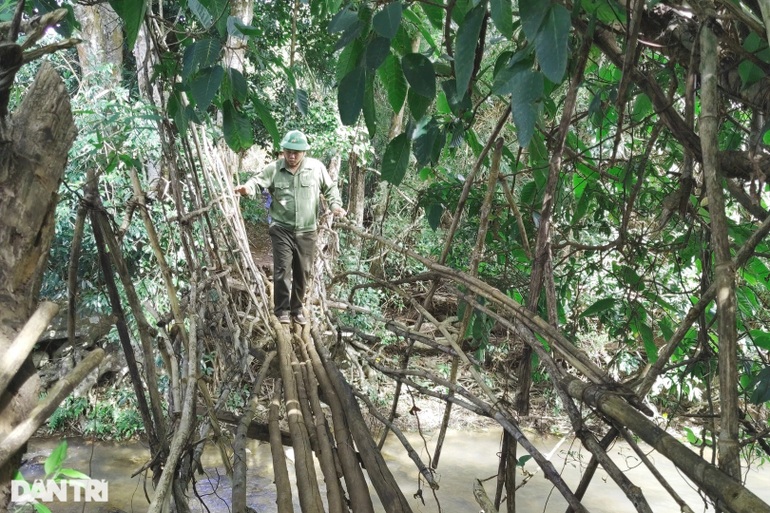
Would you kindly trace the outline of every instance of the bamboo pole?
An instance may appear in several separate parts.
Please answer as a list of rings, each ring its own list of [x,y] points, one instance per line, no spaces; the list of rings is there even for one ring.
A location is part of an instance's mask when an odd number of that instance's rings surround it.
[[[316,475],[314,461],[307,430],[300,406],[296,380],[291,366],[292,348],[284,327],[275,320],[276,339],[282,379],[284,384],[284,398],[288,423],[295,455],[295,469],[299,499],[301,508],[304,513],[314,513],[323,511],[323,505]]]
[[[358,404],[353,395],[351,388],[340,371],[334,364],[328,351],[323,345],[317,332],[313,330],[314,345],[308,345],[310,354],[317,353],[319,359],[323,362],[323,366],[332,385],[344,407],[345,418],[362,460],[372,483],[385,509],[390,513],[411,513],[411,508],[395,480],[376,445],[367,426],[362,417]]]
[[[51,302],[42,302],[17,335],[0,361],[0,398],[4,394],[8,386],[28,357],[42,333],[59,310],[59,306]]]
[[[330,407],[332,412],[332,423],[337,446],[337,451],[344,476],[346,487],[350,500],[351,509],[356,513],[373,513],[374,510],[367,484],[355,453],[353,440],[347,422],[343,405],[311,340],[306,340],[305,344],[316,378],[320,385],[327,403]]]
[[[270,368],[270,364],[276,355],[275,351],[268,353],[263,363],[252,387],[249,402],[238,425],[233,442],[233,469],[232,504],[234,513],[246,513],[246,493],[247,471],[246,441],[248,428],[259,404],[259,392]]]
[[[629,405],[617,394],[595,385],[588,385],[573,377],[565,376],[560,384],[572,397],[596,408],[598,411],[631,430],[644,441],[670,460],[701,489],[709,496],[734,513],[770,513],[770,506],[745,487],[738,481],[705,460]]]
[[[269,434],[274,473],[275,484],[277,492],[276,501],[278,513],[294,513],[293,503],[291,487],[285,455],[281,438],[281,434],[279,426],[279,417],[280,399],[282,384],[278,378],[269,410]],[[236,509],[235,513],[239,513]]]
[[[0,467],[6,464],[15,453],[21,449],[40,426],[46,421],[59,405],[75,388],[81,382],[100,364],[106,354],[99,348],[90,352],[68,375],[56,382],[56,383],[46,396],[12,432],[0,442]]]

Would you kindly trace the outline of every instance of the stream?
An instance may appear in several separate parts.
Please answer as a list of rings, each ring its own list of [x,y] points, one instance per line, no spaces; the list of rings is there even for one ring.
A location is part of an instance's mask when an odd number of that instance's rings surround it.
[[[383,450],[388,465],[416,513],[439,513],[476,512],[480,510],[471,493],[474,479],[486,479],[496,474],[501,436],[501,430],[491,429],[471,432],[451,431],[447,434],[437,475],[440,488],[436,492],[438,503],[426,483],[418,484],[418,472],[397,439],[391,435]],[[118,511],[145,513],[148,505],[143,488],[150,493],[151,483],[143,474],[130,478],[147,460],[149,451],[143,442],[93,442],[81,439],[68,439],[68,454],[63,467],[82,471],[93,479],[105,480],[109,488],[109,502],[45,502],[53,513],[112,513]],[[231,483],[225,472],[216,449],[204,451],[203,464],[206,475],[197,475],[195,490],[205,503],[205,507],[197,500],[190,500],[194,512],[230,513]],[[259,513],[276,512],[270,446],[266,443],[251,440],[248,449],[249,464],[248,504]],[[618,443],[610,450],[613,458],[635,484],[641,487],[654,512],[676,512],[680,509],[625,443]],[[537,472],[517,493],[517,511],[525,513],[564,513],[566,502],[541,473],[531,459],[522,467],[528,472]],[[576,486],[590,455],[571,439],[561,442],[557,437],[532,437],[533,443],[546,454],[557,446],[551,460],[573,490]],[[597,513],[622,513],[636,510],[603,470],[598,470],[583,502],[589,511]],[[669,461],[659,455],[649,455],[654,464],[695,512],[706,511],[705,505],[697,492]],[[28,481],[43,478],[43,461],[59,443],[59,439],[35,438],[30,441],[22,473]],[[751,468],[747,471],[743,465],[749,489],[770,504],[770,467]],[[413,432],[408,438],[422,458],[427,459],[423,440]],[[483,482],[488,495],[494,499],[495,479]],[[373,491],[374,511],[385,512]],[[293,485],[292,450],[286,448]],[[433,434],[425,436],[432,451],[435,443]],[[424,503],[413,495],[422,487]],[[295,511],[300,511],[298,501],[295,496]]]

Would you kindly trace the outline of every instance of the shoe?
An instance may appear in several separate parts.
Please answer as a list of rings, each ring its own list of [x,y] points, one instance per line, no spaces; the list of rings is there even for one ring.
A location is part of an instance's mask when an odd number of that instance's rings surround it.
[[[289,314],[287,312],[283,312],[283,313],[277,315],[278,319],[281,324],[288,324],[291,322]]]
[[[307,324],[307,320],[302,313],[297,313],[299,314],[293,314],[292,317],[293,321],[297,324],[303,326]]]

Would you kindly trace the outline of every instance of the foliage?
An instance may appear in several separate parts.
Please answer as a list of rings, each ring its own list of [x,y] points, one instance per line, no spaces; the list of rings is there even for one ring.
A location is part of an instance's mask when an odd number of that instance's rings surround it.
[[[45,475],[42,480],[44,482],[48,480],[58,482],[65,482],[69,479],[82,480],[89,479],[89,476],[79,471],[69,468],[65,468],[64,465],[67,458],[67,441],[63,440],[51,453],[46,459],[44,463],[44,467]],[[35,500],[32,504],[21,505],[14,508],[14,513],[20,513],[29,507],[38,513],[51,513],[51,509]],[[22,481],[26,481],[23,475],[17,470],[13,478],[15,480]],[[26,482],[31,486],[30,482]]]
[[[101,390],[98,397],[92,400],[84,397],[68,396],[46,422],[50,433],[76,433],[101,439],[116,440],[124,440],[133,438],[142,434],[144,430],[143,422],[136,405],[136,399],[130,388],[117,387]]]

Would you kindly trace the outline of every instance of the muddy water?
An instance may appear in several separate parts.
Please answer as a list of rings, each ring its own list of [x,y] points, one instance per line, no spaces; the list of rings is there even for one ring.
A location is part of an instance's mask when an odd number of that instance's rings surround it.
[[[472,495],[473,479],[486,479],[496,473],[501,434],[498,430],[471,432],[450,432],[447,436],[437,476],[440,487],[436,494],[438,502],[425,484],[418,484],[418,472],[395,437],[390,439],[383,451],[390,468],[416,513],[454,513],[480,511]],[[130,478],[146,461],[148,450],[142,443],[93,443],[81,440],[70,440],[66,466],[86,473],[94,479],[105,479],[109,485],[109,503],[47,503],[54,513],[103,513],[118,510],[135,513],[144,513],[147,509],[144,487],[150,493],[151,483],[141,475]],[[195,494],[203,498],[205,506],[192,499],[193,512],[230,513],[231,483],[220,464],[217,452],[212,450],[204,455],[205,475],[196,476]],[[275,498],[269,445],[253,441],[249,447],[249,481],[247,490],[249,506],[260,512],[275,512]],[[640,462],[628,446],[619,443],[612,450],[613,459],[641,489],[655,512],[679,512],[678,507]],[[537,473],[517,494],[517,509],[521,512],[564,512],[566,503],[541,473]],[[560,444],[558,438],[540,438],[533,441],[545,453],[557,447],[551,460],[571,487],[575,488],[589,456],[570,440]],[[598,471],[583,503],[594,513],[619,513],[636,511],[630,503],[603,471]],[[694,511],[705,511],[704,504],[689,482],[663,457],[652,455],[655,464]],[[36,439],[30,442],[27,458],[31,461],[21,471],[28,480],[43,477],[42,461],[58,444],[58,440]],[[747,483],[754,493],[770,504],[770,466],[747,472]],[[410,441],[426,461],[424,443],[417,435],[410,435]],[[494,495],[494,480],[484,482],[490,496]],[[534,472],[537,466],[530,460],[523,468]],[[422,487],[424,503],[413,496]],[[374,496],[377,513],[385,511]],[[435,441],[428,435],[428,446],[433,449]],[[285,449],[291,462],[291,449]]]

